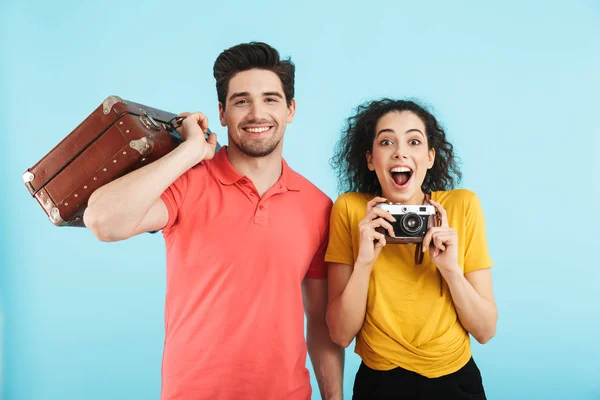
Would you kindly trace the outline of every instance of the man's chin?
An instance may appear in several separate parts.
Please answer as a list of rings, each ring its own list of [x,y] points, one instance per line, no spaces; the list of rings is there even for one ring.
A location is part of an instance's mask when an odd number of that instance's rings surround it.
[[[276,149],[278,144],[267,146],[251,146],[244,144],[242,144],[239,146],[236,145],[242,153],[250,157],[258,158],[265,157],[271,154]]]

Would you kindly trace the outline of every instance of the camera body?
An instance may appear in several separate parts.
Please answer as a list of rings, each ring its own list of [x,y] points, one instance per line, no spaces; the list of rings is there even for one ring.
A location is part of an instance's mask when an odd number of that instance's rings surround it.
[[[438,226],[439,219],[437,215],[435,207],[431,205],[409,205],[386,203],[381,203],[376,206],[386,211],[393,215],[396,220],[392,225],[396,237],[390,237],[387,231],[381,227],[376,230],[385,234],[387,243],[421,243],[430,226]]]

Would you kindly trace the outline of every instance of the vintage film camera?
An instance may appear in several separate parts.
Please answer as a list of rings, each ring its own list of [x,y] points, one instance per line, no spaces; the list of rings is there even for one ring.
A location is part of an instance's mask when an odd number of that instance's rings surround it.
[[[407,205],[387,203],[382,203],[376,206],[388,212],[395,217],[396,221],[392,225],[396,237],[390,237],[387,231],[381,227],[376,230],[385,234],[387,243],[403,243],[408,244],[421,243],[429,228],[433,226],[438,226],[439,220],[435,207],[431,205]]]

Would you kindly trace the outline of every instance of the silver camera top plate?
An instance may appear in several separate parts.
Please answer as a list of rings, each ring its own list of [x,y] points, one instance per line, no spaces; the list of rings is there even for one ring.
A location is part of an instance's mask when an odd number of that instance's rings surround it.
[[[410,213],[414,213],[418,215],[429,215],[436,214],[436,210],[434,206],[430,205],[407,205],[399,204],[381,203],[376,206],[394,215],[401,215]]]

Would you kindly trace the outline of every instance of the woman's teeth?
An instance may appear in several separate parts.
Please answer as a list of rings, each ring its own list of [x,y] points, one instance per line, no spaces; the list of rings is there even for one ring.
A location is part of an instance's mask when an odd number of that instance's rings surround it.
[[[407,167],[394,167],[396,168],[392,168],[391,172],[393,173],[396,172],[409,172],[410,174],[411,170]]]

